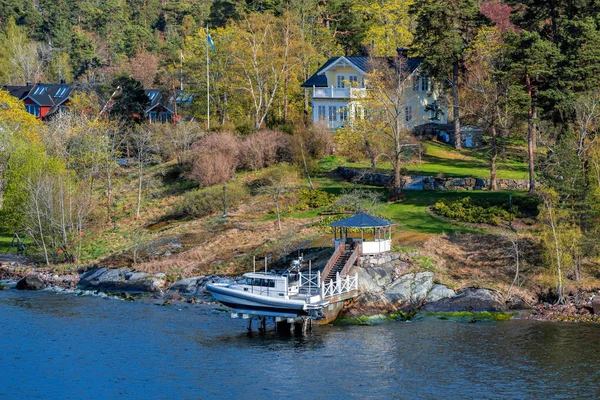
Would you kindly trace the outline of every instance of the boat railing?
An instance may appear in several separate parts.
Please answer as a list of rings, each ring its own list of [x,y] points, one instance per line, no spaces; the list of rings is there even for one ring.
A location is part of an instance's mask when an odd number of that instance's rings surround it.
[[[321,289],[321,297],[324,299],[339,295],[353,291],[358,290],[358,273],[353,276],[348,275],[342,278],[338,272],[335,280],[331,280],[328,282],[323,282]]]

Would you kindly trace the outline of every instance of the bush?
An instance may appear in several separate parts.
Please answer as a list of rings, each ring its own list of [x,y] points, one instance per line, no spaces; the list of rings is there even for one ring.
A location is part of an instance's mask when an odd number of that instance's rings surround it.
[[[223,186],[213,186],[200,189],[187,193],[183,199],[174,208],[172,214],[177,217],[185,217],[200,218],[220,212],[223,208]],[[247,187],[242,184],[229,184],[226,190],[226,203],[227,209],[238,206],[250,197],[250,193]]]
[[[192,149],[190,158],[191,162],[191,170],[186,177],[195,181],[202,186],[210,186],[225,183],[233,177],[238,166],[239,161],[240,143],[239,138],[228,132],[221,133],[212,133],[202,137]]]
[[[240,168],[253,171],[269,167],[281,162],[290,161],[289,150],[290,143],[289,136],[279,131],[263,130],[244,138],[240,143]]]
[[[288,211],[302,211],[304,210],[325,207],[332,205],[336,201],[337,197],[334,195],[324,191],[319,190],[301,189],[294,194],[298,202],[290,206]]]
[[[452,200],[444,199],[437,201],[434,207],[435,212],[439,214],[459,221],[473,223],[483,223],[497,226],[503,221],[510,221],[521,214],[516,206],[509,207],[507,203],[500,203],[494,204],[489,202],[473,200],[470,196],[465,198]]]

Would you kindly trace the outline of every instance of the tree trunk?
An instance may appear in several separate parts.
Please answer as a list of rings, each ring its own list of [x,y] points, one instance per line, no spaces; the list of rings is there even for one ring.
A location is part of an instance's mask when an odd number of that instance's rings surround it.
[[[303,149],[303,147],[302,142],[300,145],[302,158],[303,158],[304,169],[310,186],[311,190],[314,190],[314,188],[310,175],[307,163]]]
[[[459,62],[455,61],[453,68],[453,113],[454,133],[455,149],[461,149],[462,145],[460,129],[459,103]]]
[[[491,142],[492,148],[491,148],[490,171],[490,185],[489,187],[490,191],[497,191],[497,168],[498,148],[498,144],[496,127],[492,126],[491,131]]]
[[[531,80],[529,75],[526,75],[526,83],[528,94],[529,99],[528,110],[527,125],[528,129],[528,157],[529,179],[529,193],[532,194],[535,192],[535,182],[534,159],[534,143],[533,120],[533,114],[532,93]]]
[[[390,201],[395,202],[393,201],[398,201],[403,199],[402,187],[401,164],[397,161],[394,165],[394,180],[392,188],[390,195]]]
[[[376,159],[371,147],[370,142],[367,138],[367,134],[363,133],[364,142],[367,153],[370,160],[371,166],[373,170],[376,168]]]
[[[142,187],[142,181],[143,167],[142,162],[140,159],[139,166],[139,180],[138,189],[137,204],[136,215],[136,219],[139,218],[140,214],[141,203]]]
[[[282,230],[281,223],[280,213],[279,204],[278,200],[275,201],[275,202],[277,218],[278,228],[280,232]]]

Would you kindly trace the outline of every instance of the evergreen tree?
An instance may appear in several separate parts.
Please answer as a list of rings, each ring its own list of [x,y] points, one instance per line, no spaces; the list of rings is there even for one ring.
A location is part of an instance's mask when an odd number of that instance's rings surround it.
[[[452,76],[453,115],[454,123],[454,138],[456,148],[461,148],[459,98],[460,70],[464,60],[465,52],[476,32],[476,27],[481,20],[476,1],[472,0],[416,0],[411,9],[411,13],[417,17],[417,28],[415,32],[415,45],[425,58],[423,66],[424,72],[433,77],[437,78],[438,82],[445,82],[448,76]]]
[[[129,124],[134,123],[139,123],[145,118],[144,113],[150,102],[150,100],[146,94],[140,82],[126,75],[121,75],[114,79],[109,90],[110,91],[115,90],[119,88],[118,94],[114,98],[114,102],[110,110],[111,115],[121,118]]]

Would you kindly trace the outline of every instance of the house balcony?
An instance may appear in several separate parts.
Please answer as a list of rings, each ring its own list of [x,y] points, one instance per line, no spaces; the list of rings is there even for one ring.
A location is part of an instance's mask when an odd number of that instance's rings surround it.
[[[366,97],[366,88],[348,88],[326,87],[313,87],[313,98],[328,99],[343,99],[362,98]]]

